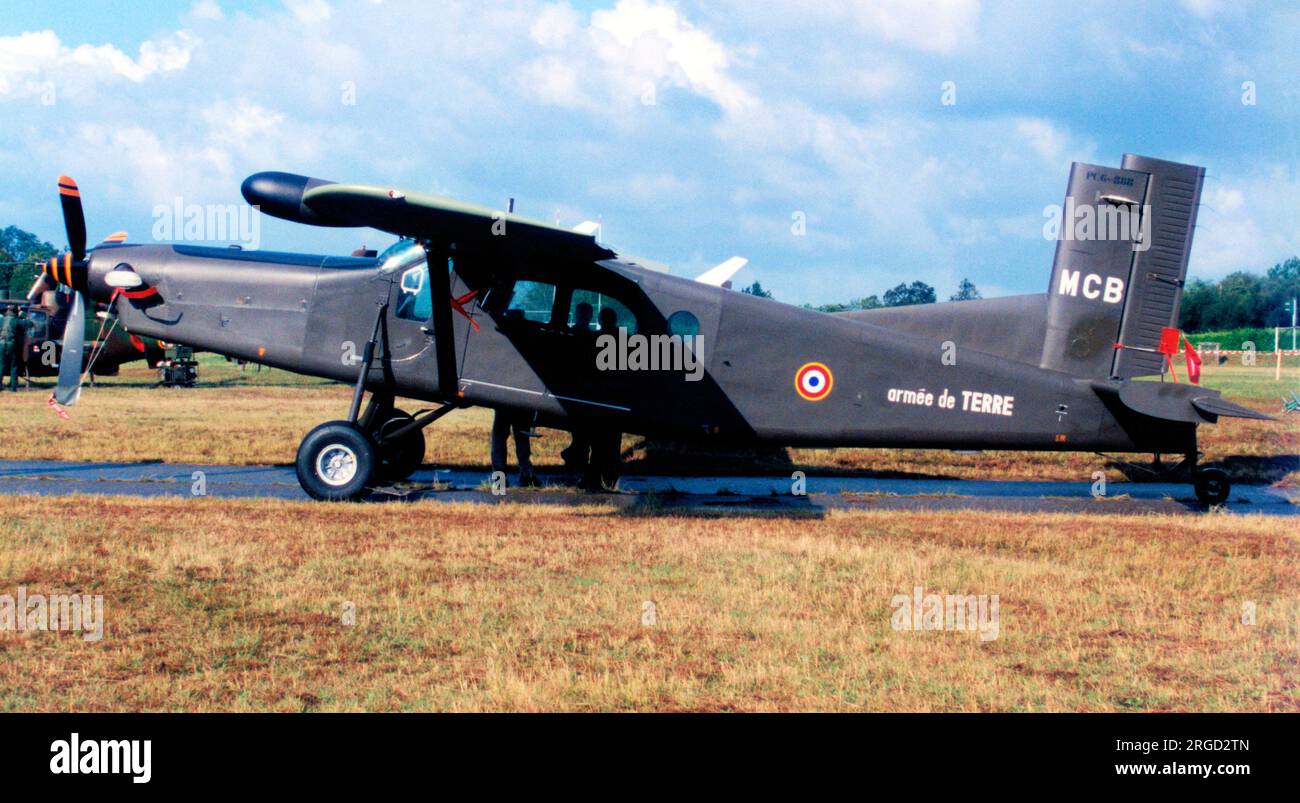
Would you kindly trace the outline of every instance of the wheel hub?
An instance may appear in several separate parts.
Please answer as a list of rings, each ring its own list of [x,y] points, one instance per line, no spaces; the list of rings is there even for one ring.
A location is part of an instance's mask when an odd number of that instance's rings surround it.
[[[346,485],[356,476],[358,463],[355,452],[350,448],[342,444],[331,444],[322,449],[318,454],[316,462],[316,473],[321,480],[334,487]]]

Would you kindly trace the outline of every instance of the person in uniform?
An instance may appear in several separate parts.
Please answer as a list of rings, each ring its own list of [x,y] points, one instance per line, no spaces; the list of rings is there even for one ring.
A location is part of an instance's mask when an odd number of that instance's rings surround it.
[[[16,392],[17,388],[17,367],[18,353],[15,347],[17,341],[21,340],[21,330],[14,305],[8,305],[5,310],[3,319],[0,319],[0,390],[3,390],[3,384],[5,377],[11,377],[10,390]]]
[[[31,338],[35,325],[28,315],[28,310],[24,308],[18,311],[18,330],[14,339],[13,363],[11,370],[11,386],[16,392],[17,386],[17,380],[20,373],[24,375],[24,380],[30,389],[30,379],[26,370],[27,350],[31,342]]]

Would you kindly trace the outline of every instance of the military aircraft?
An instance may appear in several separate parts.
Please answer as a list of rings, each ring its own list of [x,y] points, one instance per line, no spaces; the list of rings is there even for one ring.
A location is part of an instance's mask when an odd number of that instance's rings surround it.
[[[73,293],[58,289],[46,274],[42,273],[24,299],[0,300],[0,307],[11,305],[24,309],[32,326],[19,357],[20,368],[28,377],[48,377],[57,376],[63,353],[63,344],[69,319],[78,317],[73,308]],[[84,337],[79,357],[83,374],[88,374],[92,380],[97,376],[116,376],[123,364],[143,359],[149,366],[157,366],[165,357],[165,346],[156,339],[131,334],[118,327],[104,324],[102,319],[108,311],[96,309],[94,315],[87,317],[84,309],[80,316]]]
[[[1120,169],[1074,164],[1067,192],[1067,207],[1092,206],[1095,219],[1128,210],[1133,230],[1098,239],[1071,228],[1059,241],[1047,294],[830,315],[726,290],[716,272],[702,282],[650,269],[598,243],[592,224],[569,229],[486,207],[394,188],[334,182],[278,172],[252,174],[241,187],[244,197],[266,214],[312,226],[376,228],[404,239],[374,258],[231,250],[186,244],[103,244],[87,255],[80,198],[66,176],[60,185],[72,250],[46,267],[51,279],[112,306],[127,330],[301,373],[354,383],[348,415],[309,431],[297,451],[297,474],[305,491],[319,500],[356,500],[380,482],[408,476],[423,462],[425,428],[453,409],[475,405],[531,413],[536,424],[564,429],[602,427],[657,437],[745,445],[1127,452],[1185,455],[1181,467],[1206,505],[1226,500],[1230,487],[1224,471],[1197,468],[1197,428],[1222,416],[1269,418],[1197,385],[1161,380],[1167,358],[1159,349],[1163,331],[1176,322],[1204,174],[1202,168],[1127,154]],[[690,345],[691,365],[646,359],[645,349],[670,351],[675,338]],[[397,396],[438,403],[413,415],[394,407]],[[76,391],[61,381],[63,398]]]

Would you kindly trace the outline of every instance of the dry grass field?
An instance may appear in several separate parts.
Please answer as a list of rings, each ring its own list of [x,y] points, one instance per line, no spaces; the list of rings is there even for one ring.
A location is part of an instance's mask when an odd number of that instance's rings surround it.
[[[448,504],[328,505],[273,502],[75,497],[8,500],[0,534],[0,594],[70,592],[104,595],[103,640],[89,643],[75,633],[0,632],[0,710],[506,710],[1219,711],[1300,710],[1300,564],[1294,522],[1222,515],[1135,518],[983,513],[834,513],[824,520],[746,517],[625,516],[611,509]],[[982,641],[974,632],[893,630],[891,599],[921,586],[926,593],[999,595],[998,638]],[[642,625],[642,605],[655,602],[658,621]]]
[[[0,631],[0,710],[461,710],[1286,711],[1300,710],[1300,532],[1286,519],[1217,514],[1169,516],[836,510],[825,517],[634,515],[594,501],[587,507],[448,504],[331,505],[260,500],[4,497],[0,525],[0,625],[6,594],[102,594],[106,624],[99,642],[74,633]],[[348,389],[276,372],[252,373],[208,359],[201,370],[206,387],[191,391],[151,389],[141,368],[86,392],[67,423],[46,410],[43,393],[0,394],[0,458],[288,463],[306,429],[346,411]],[[753,470],[861,471],[963,477],[1087,479],[1100,462],[1092,455],[963,454],[891,450],[790,450],[749,457]],[[1209,461],[1225,461],[1240,478],[1296,484],[1300,415],[1275,422],[1228,421],[1202,430]],[[998,596],[997,638],[962,631],[893,629],[894,596],[926,593]],[[430,429],[430,462],[486,467],[488,414],[462,410]],[[1297,379],[1295,367],[1276,384],[1270,370],[1215,367],[1206,379],[1232,398],[1275,414]],[[735,457],[672,454],[627,438],[630,471],[735,468]],[[548,433],[536,443],[541,465],[556,465],[564,434]],[[656,605],[655,623],[641,623],[646,601]]]
[[[0,459],[155,460],[177,463],[284,464],[292,462],[301,439],[315,424],[346,416],[351,388],[272,370],[241,369],[217,357],[205,356],[200,372],[202,387],[192,390],[153,389],[153,375],[142,367],[125,367],[121,377],[103,379],[98,387],[86,390],[68,422],[58,418],[43,404],[47,391],[0,395]],[[623,440],[628,473],[734,473],[737,469],[764,474],[788,473],[797,469],[811,473],[860,472],[941,477],[1064,480],[1087,481],[1105,462],[1094,454],[954,453],[949,451],[881,449],[780,449],[739,458],[734,454],[683,453],[629,436]],[[1276,422],[1227,419],[1201,430],[1201,445],[1208,462],[1222,461],[1236,481],[1300,484],[1300,414],[1291,414]],[[491,411],[473,409],[453,413],[427,430],[427,461],[442,466],[487,468]],[[1277,416],[1281,414],[1281,396],[1300,388],[1300,366],[1288,365],[1278,382],[1262,357],[1260,366],[1248,369],[1235,364],[1207,369],[1205,383],[1237,401]],[[565,433],[545,429],[534,442],[535,462],[544,468],[560,465],[559,451],[569,443]],[[412,412],[420,403],[407,402],[405,408]],[[1123,476],[1111,469],[1112,481]]]

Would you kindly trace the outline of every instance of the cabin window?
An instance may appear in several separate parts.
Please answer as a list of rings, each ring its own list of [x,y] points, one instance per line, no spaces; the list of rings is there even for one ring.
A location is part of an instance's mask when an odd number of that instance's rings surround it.
[[[422,263],[406,270],[401,276],[399,287],[399,295],[396,313],[399,318],[416,321],[428,321],[432,313],[432,297],[426,264]]]
[[[668,334],[683,337],[692,337],[700,333],[700,324],[698,318],[691,312],[684,310],[679,310],[671,315],[667,321]]]
[[[506,317],[519,318],[537,323],[548,324],[552,321],[556,292],[555,285],[538,281],[520,280],[515,283],[510,300],[505,310]]]
[[[636,333],[638,326],[635,316],[625,304],[606,294],[584,289],[574,289],[570,300],[566,324],[570,331],[590,333],[616,333],[621,328],[627,330],[628,334]]]

